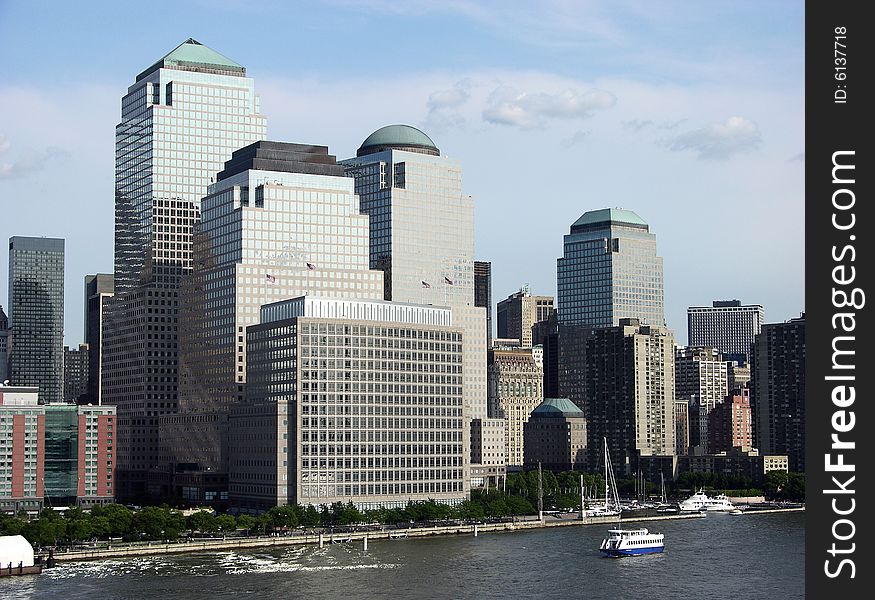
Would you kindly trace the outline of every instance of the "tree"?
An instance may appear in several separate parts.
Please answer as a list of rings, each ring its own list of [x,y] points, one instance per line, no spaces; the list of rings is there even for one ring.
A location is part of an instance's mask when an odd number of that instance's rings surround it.
[[[236,528],[236,522],[233,516],[228,514],[224,514],[219,516],[215,519],[217,527],[221,531],[225,533],[229,532],[233,532]]]
[[[188,524],[191,529],[199,531],[203,533],[212,533],[218,530],[219,528],[216,517],[210,512],[206,510],[201,510],[191,514],[188,518]]]
[[[111,530],[109,520],[106,516],[96,516],[92,515],[90,519],[90,523],[92,534],[98,538],[103,539],[109,537]]]
[[[148,539],[156,540],[164,538],[164,532],[167,521],[167,514],[163,508],[151,506],[147,506],[138,511],[133,517],[132,528],[133,533],[140,534]]]
[[[765,474],[764,481],[764,492],[767,499],[778,500],[784,498],[785,491],[789,482],[789,474],[785,471],[771,471]]]
[[[246,514],[242,514],[237,517],[236,527],[244,530],[249,533],[256,528],[258,522],[256,518],[250,515]]]
[[[133,514],[127,507],[116,504],[110,504],[102,507],[98,514],[106,518],[108,522],[110,535],[115,537],[128,535],[132,533],[133,518]]]

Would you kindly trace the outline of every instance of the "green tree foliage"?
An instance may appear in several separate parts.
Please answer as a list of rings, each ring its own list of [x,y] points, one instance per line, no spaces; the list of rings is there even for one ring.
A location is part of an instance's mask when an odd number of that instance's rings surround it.
[[[215,518],[216,524],[220,532],[226,533],[235,531],[237,524],[235,519],[232,515],[224,514]]]
[[[198,531],[202,533],[215,533],[219,528],[216,517],[209,511],[205,510],[200,510],[190,515],[187,520],[188,522],[188,527],[192,530]]]

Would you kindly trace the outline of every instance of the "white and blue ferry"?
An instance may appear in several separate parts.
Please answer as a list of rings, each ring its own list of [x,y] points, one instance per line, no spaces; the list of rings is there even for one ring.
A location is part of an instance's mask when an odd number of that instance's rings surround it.
[[[650,533],[648,529],[642,528],[632,530],[614,529],[608,530],[608,537],[603,540],[599,550],[608,556],[620,557],[664,552],[664,534],[658,533]]]

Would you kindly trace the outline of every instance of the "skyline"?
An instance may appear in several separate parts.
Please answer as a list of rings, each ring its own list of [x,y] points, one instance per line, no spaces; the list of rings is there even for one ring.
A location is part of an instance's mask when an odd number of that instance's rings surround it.
[[[135,75],[190,36],[246,66],[261,98],[270,140],[323,144],[339,159],[347,159],[370,132],[392,123],[409,123],[427,132],[446,155],[462,162],[463,192],[475,197],[476,258],[493,263],[493,305],[528,282],[533,294],[556,295],[556,259],[562,256],[562,235],[587,210],[620,206],[636,211],[650,225],[665,266],[666,321],[680,343],[686,341],[686,308],[731,298],[765,306],[765,322],[783,322],[803,311],[803,55],[802,2],[772,2],[758,7],[667,2],[658,5],[589,3],[583,8],[554,3],[502,12],[492,3],[455,2],[439,8],[416,2],[398,6],[376,0],[364,3],[326,2],[296,11],[275,4],[252,8],[228,1],[213,9],[200,2],[178,5],[159,32],[122,27],[125,8],[109,5],[32,7],[11,1],[0,5],[0,49],[16,67],[0,87],[0,111],[20,118],[0,124],[0,198],[4,198],[0,238],[35,235],[67,239],[65,344],[82,342],[84,275],[112,271],[114,128],[120,117],[118,100]],[[259,21],[259,36],[234,34],[241,10]],[[33,51],[31,21],[43,28],[38,52]],[[1,278],[0,304],[7,305],[7,277]]]

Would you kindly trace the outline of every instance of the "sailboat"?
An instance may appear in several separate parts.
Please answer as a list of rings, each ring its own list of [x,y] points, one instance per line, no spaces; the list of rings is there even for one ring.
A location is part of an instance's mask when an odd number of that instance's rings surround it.
[[[599,516],[619,516],[621,512],[620,504],[617,492],[617,487],[612,467],[608,450],[607,442],[605,436],[604,441],[605,473],[605,495],[603,504],[593,506],[586,510],[586,517]]]
[[[678,512],[678,508],[668,503],[665,488],[664,476],[661,472],[661,496],[660,503],[656,507],[657,511],[662,513],[673,512]]]

